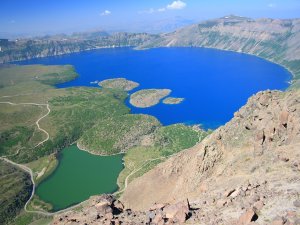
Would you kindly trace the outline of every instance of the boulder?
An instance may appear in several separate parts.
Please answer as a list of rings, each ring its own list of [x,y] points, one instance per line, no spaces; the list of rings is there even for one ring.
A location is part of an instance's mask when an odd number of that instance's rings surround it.
[[[255,211],[251,208],[246,211],[246,212],[242,214],[238,220],[237,224],[241,225],[245,225],[251,223],[252,221],[256,221],[258,217]]]
[[[288,122],[289,114],[288,112],[284,110],[284,111],[281,112],[279,118],[281,125],[285,126],[285,128]]]
[[[167,206],[163,209],[164,215],[165,213],[165,218],[166,218],[173,221],[174,222],[178,222],[182,223],[185,222],[189,212],[189,206],[188,201],[183,201],[178,203],[174,205],[171,205]]]
[[[124,209],[124,205],[118,200],[117,200],[113,202],[113,207],[119,211],[122,212]]]
[[[159,204],[156,203],[152,206],[151,206],[149,210],[151,211],[164,208],[166,205],[167,204],[161,204],[163,203]]]

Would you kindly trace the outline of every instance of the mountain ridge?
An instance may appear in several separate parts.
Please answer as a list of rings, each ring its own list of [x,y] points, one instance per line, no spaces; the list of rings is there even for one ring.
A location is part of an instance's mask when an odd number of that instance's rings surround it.
[[[137,49],[143,49],[161,47],[199,47],[212,48],[250,54],[260,57],[281,65],[287,69],[294,75],[294,79],[292,83],[292,87],[300,87],[300,19],[271,19],[267,18],[255,19],[244,17],[230,15],[216,19],[208,20],[181,28],[173,32],[158,34],[136,33],[118,33],[110,34],[103,32],[98,32],[75,34],[72,36],[58,36],[31,39],[23,39],[16,41],[7,41],[6,44],[0,44],[2,50],[0,53],[0,63],[43,57],[67,54],[77,52],[102,48],[127,47],[133,47]]]

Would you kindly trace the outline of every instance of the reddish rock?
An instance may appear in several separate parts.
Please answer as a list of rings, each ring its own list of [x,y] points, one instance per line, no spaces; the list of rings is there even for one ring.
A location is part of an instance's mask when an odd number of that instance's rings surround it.
[[[250,223],[251,222],[256,220],[258,216],[257,216],[256,212],[252,209],[248,209],[244,214],[242,214],[238,220],[238,223],[237,224],[241,225],[245,225]]]
[[[272,225],[283,225],[284,223],[284,221],[280,218],[276,218],[278,219],[274,219],[271,224]]]
[[[156,203],[152,206],[151,206],[149,210],[151,211],[164,208],[166,205],[167,204],[161,204],[163,203],[159,204]]]
[[[286,126],[288,122],[289,113],[286,111],[282,111],[279,118],[281,125]]]
[[[113,219],[113,214],[111,213],[107,213],[106,215],[105,213],[105,218],[109,220]]]
[[[169,219],[175,222],[181,222],[181,223],[185,221],[187,216],[189,212],[189,205],[187,201],[183,201],[178,203],[174,205],[171,205],[167,206],[163,209],[164,215],[165,213],[165,218]]]
[[[260,210],[263,208],[264,204],[264,202],[260,200],[261,201],[257,201],[254,205],[255,209]]]
[[[220,200],[218,200],[217,203],[217,207],[220,208],[226,205],[227,203],[227,201],[222,199]]]
[[[152,222],[155,224],[159,224],[162,220],[163,222],[163,215],[160,213],[158,213],[154,218]]]

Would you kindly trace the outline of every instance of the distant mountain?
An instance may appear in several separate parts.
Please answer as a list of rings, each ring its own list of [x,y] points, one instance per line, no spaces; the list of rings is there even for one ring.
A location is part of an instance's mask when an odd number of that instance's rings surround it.
[[[130,29],[130,31],[135,32],[141,32],[141,31],[152,34],[166,33],[171,32],[188,25],[194,24],[196,22],[193,20],[191,20],[180,17],[176,17],[172,18],[169,18],[163,19],[156,21],[146,22],[135,24],[134,23]]]
[[[300,79],[300,19],[287,19],[283,20],[277,19],[260,19],[254,20],[249,18],[230,15],[218,19],[206,21],[179,29],[174,32],[161,35],[156,39],[143,44],[138,48],[167,47],[206,47],[245,53],[252,54],[283,65],[294,73],[296,79]],[[300,82],[295,81],[294,86],[300,86]]]
[[[119,47],[134,47],[141,49],[156,47],[205,47],[246,53],[255,55],[280,64],[289,69],[295,76],[294,87],[300,86],[300,82],[295,80],[300,79],[300,19],[272,19],[264,18],[255,20],[250,18],[230,15],[217,19],[204,21],[200,23],[187,26],[168,33],[155,34],[141,33],[126,33],[126,32],[110,34],[104,31],[77,33],[70,35],[58,35],[32,39],[22,39],[18,41],[13,41],[1,46],[0,59],[0,63],[19,60],[65,54],[87,50],[100,48]],[[153,25],[149,30],[168,30],[192,21],[186,21],[176,18],[177,23],[166,21],[161,21]]]

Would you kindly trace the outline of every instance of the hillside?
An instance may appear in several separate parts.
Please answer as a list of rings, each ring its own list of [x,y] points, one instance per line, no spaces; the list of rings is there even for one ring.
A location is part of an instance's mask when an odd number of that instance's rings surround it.
[[[32,185],[29,174],[28,174],[16,167],[11,165],[8,163],[0,160],[0,183],[1,187],[0,192],[0,200],[1,204],[0,209],[0,224],[4,224],[9,221],[17,215],[22,207],[29,198],[30,197]]]
[[[23,39],[16,41],[10,41],[5,44],[1,46],[3,51],[0,51],[0,63],[43,57],[60,55],[83,51],[101,48],[127,47],[131,47],[140,45],[145,42],[157,36],[158,35],[151,35],[143,33],[118,33],[111,35],[95,32],[97,33],[78,33],[71,36],[64,35],[60,36],[59,35],[55,36],[39,37],[32,39]]]
[[[247,104],[238,111],[230,122],[219,128],[197,145],[178,154],[163,162],[147,173],[131,182],[118,202],[111,196],[93,197],[81,208],[56,216],[52,224],[58,225],[65,224],[86,224],[181,224],[239,224],[298,224],[300,215],[299,183],[300,157],[300,90],[287,92],[271,91],[261,92],[250,98]]]

